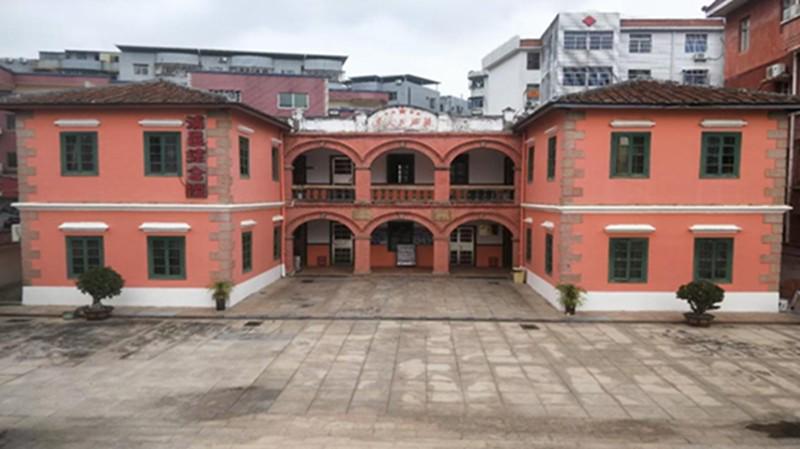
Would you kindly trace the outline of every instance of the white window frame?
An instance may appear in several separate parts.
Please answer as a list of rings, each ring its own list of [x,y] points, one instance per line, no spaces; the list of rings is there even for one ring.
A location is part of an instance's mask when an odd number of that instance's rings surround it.
[[[649,69],[628,69],[628,80],[648,80],[652,79],[652,71]]]
[[[134,75],[143,76],[149,76],[150,74],[149,66],[148,64],[140,63],[134,63],[133,66],[133,71]]]
[[[750,47],[751,24],[750,15],[740,20],[739,27],[739,52],[744,53],[748,51]]]
[[[595,87],[606,86],[612,84],[614,77],[613,68],[609,66],[583,66],[581,67],[564,67],[562,73],[562,85],[570,87]],[[576,83],[567,82],[571,75],[580,80],[582,77],[582,82]]]
[[[710,85],[709,70],[707,69],[687,69],[683,71],[683,84],[687,85],[700,86],[706,86]],[[701,74],[701,72],[704,76],[705,82],[703,83],[691,82],[692,83],[686,81],[690,78],[686,78],[688,77],[695,76]]]
[[[652,53],[652,34],[646,33],[633,33],[629,35],[629,53],[636,54],[641,54]]]
[[[783,0],[782,9],[782,18],[783,22],[792,20],[800,16],[800,0]]]
[[[686,53],[692,54],[705,53],[708,51],[708,33],[687,33],[685,36],[685,43],[684,48]],[[702,43],[702,50],[700,47]]]
[[[309,105],[309,94],[304,92],[282,92],[277,95],[277,104],[279,109],[308,109]],[[281,97],[284,95],[290,95],[291,101],[291,105],[285,106],[281,101]],[[298,105],[298,98],[305,98],[305,105],[302,106]]]

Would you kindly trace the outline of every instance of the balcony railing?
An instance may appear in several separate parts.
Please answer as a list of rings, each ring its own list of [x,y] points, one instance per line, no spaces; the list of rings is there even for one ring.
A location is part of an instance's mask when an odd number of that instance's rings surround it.
[[[434,186],[430,185],[383,185],[377,186],[373,185],[371,188],[372,194],[372,201],[376,203],[408,202],[419,203],[432,202],[434,195]]]
[[[336,185],[296,185],[292,187],[293,200],[304,202],[327,202],[352,203],[355,198],[355,187],[350,185],[346,186]]]
[[[514,198],[515,190],[514,186],[506,185],[483,185],[479,186],[469,185],[451,185],[450,201],[456,203],[485,203],[489,202],[496,203],[514,203]]]

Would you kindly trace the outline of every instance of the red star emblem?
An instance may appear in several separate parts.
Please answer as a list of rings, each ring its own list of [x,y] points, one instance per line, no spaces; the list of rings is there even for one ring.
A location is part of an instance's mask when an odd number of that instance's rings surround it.
[[[595,18],[591,16],[586,16],[583,20],[583,22],[586,26],[591,27],[597,22]]]

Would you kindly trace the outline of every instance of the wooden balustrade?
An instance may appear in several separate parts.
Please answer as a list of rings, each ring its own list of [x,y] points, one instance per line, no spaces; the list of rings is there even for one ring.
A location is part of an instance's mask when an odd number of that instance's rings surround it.
[[[485,203],[489,202],[496,203],[514,203],[515,187],[511,185],[451,185],[450,201],[456,203]]]
[[[355,199],[355,187],[350,185],[343,186],[341,185],[296,185],[292,187],[293,200],[300,202],[323,202],[346,203],[352,203]]]
[[[395,202],[402,203],[423,203],[432,202],[434,197],[434,186],[430,185],[383,185],[377,186],[373,185],[371,188],[372,194],[372,201],[376,203],[391,203]]]

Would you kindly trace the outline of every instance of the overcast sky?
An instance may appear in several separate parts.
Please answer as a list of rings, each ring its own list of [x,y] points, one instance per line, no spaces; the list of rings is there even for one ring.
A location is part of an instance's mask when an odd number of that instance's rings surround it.
[[[467,95],[467,71],[480,68],[481,57],[512,36],[539,37],[558,11],[618,11],[625,17],[703,17],[701,7],[712,0],[373,0],[268,0],[252,1],[230,0],[0,0],[0,56],[35,57],[38,50],[86,49],[115,50],[114,44],[178,46],[289,52],[342,54],[350,56],[344,68],[349,75],[410,73],[440,81],[443,94]]]

